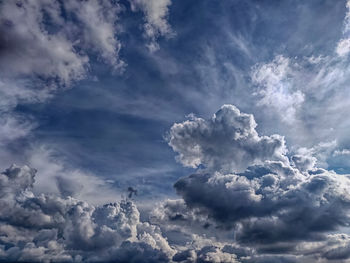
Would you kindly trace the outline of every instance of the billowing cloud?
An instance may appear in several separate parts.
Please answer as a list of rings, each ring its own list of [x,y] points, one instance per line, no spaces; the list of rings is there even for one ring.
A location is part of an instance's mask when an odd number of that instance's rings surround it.
[[[217,132],[221,137],[218,144],[212,143],[206,158],[217,158],[220,152],[221,161],[177,181],[174,186],[181,199],[162,202],[151,213],[149,219],[140,220],[140,213],[134,203],[128,200],[100,205],[93,205],[73,197],[80,192],[84,193],[84,185],[78,185],[79,181],[90,179],[81,175],[75,178],[65,177],[58,164],[55,170],[58,175],[52,182],[58,184],[56,194],[38,193],[35,189],[36,170],[27,167],[12,166],[0,175],[0,259],[16,261],[59,261],[167,262],[238,262],[242,263],[259,262],[326,262],[332,260],[343,262],[349,258],[349,236],[342,232],[349,226],[350,196],[350,177],[316,167],[313,157],[299,155],[287,157],[284,142],[266,154],[265,143],[261,146],[264,137],[260,136],[255,129],[256,124],[252,115],[242,113],[233,105],[225,105],[209,120],[194,118],[183,123],[200,122],[185,128],[177,130],[181,137],[193,138],[195,142],[211,142],[212,137],[208,136],[201,140],[195,138],[204,130]],[[236,146],[235,140],[240,140],[240,151],[253,147],[258,157],[245,162],[246,167],[238,169],[236,164],[231,166],[224,163],[237,162],[231,148]],[[228,156],[214,146],[231,151]],[[231,147],[222,148],[226,139]],[[36,162],[40,169],[46,168],[40,162]]]
[[[253,164],[273,159],[287,161],[285,154],[286,150],[285,145],[284,138],[278,135],[266,136],[259,136],[255,129],[257,125],[252,115],[240,112],[239,109],[232,105],[224,105],[211,119],[207,120],[200,118],[194,117],[184,122],[174,124],[171,128],[167,138],[169,144],[174,151],[178,153],[177,160],[181,162],[184,166],[193,167],[197,167],[201,165],[209,169],[221,171],[241,171]]]
[[[21,76],[37,76],[56,80],[60,83],[66,85],[72,81],[81,79],[85,76],[89,61],[89,52],[94,51],[106,62],[117,68],[123,65],[118,54],[120,47],[120,43],[116,37],[116,23],[120,9],[119,5],[109,1],[78,1],[72,0],[63,2],[47,0],[40,1],[2,1],[0,10],[1,14],[0,29],[2,37],[1,42],[1,53],[2,59],[0,65],[2,75]],[[72,23],[73,19],[77,23]]]
[[[346,212],[349,208],[350,196],[346,193],[350,185],[350,180],[346,177],[322,170],[310,171],[308,175],[303,175],[297,170],[277,162],[272,162],[262,166],[252,167],[242,174],[218,174],[210,175],[196,174],[179,180],[175,185],[176,189],[190,207],[196,207],[204,209],[212,217],[226,225],[237,226],[236,238],[246,242],[274,242],[274,240],[283,240],[303,238],[310,238],[314,233],[317,237],[322,232],[334,230],[341,226],[347,226],[349,218]],[[270,226],[275,229],[271,234]]]
[[[67,262],[78,261],[109,261],[113,259],[113,262],[167,262],[174,252],[170,247],[157,226],[141,222],[139,212],[132,202],[125,200],[118,203],[111,203],[101,206],[93,206],[85,202],[69,197],[62,198],[57,196],[44,194],[36,195],[32,192],[36,171],[26,166],[22,167],[12,166],[0,175],[0,260],[21,261],[63,261]]]
[[[273,152],[266,156],[265,147],[252,146],[256,156],[261,156],[258,163],[254,161],[246,161],[246,170],[226,169],[226,167],[236,167],[236,160],[235,152],[239,155],[239,151],[233,151],[223,143],[232,147],[232,138],[242,138],[243,133],[250,134],[255,133],[254,138],[260,138],[255,129],[255,122],[252,116],[240,112],[233,106],[226,105],[208,121],[197,118],[173,126],[170,131],[173,141],[169,143],[175,151],[183,154],[183,160],[188,156],[187,151],[173,146],[187,145],[189,149],[202,149],[203,145],[211,145],[210,151],[206,151],[206,159],[200,156],[198,164],[202,164],[211,168],[198,171],[194,174],[179,179],[174,186],[177,192],[184,200],[167,201],[154,211],[152,220],[176,227],[163,227],[165,233],[170,236],[182,233],[184,243],[188,238],[188,232],[197,234],[226,242],[251,249],[248,257],[240,259],[240,262],[313,262],[326,262],[331,259],[348,259],[347,245],[341,245],[347,237],[339,235],[345,228],[349,227],[350,197],[348,189],[350,189],[350,177],[316,167],[316,158],[311,155],[292,155],[289,162],[281,158],[284,152],[280,152],[280,161]],[[218,130],[221,132],[215,134],[219,139],[215,143],[211,142],[212,137],[206,135]],[[220,161],[211,166],[202,160],[215,160],[220,155]],[[222,110],[227,109],[224,119],[232,121],[221,122]],[[241,144],[253,145],[249,139],[244,139]],[[197,253],[183,252],[189,257],[195,257]],[[330,147],[333,153],[332,144],[324,144],[322,148]],[[327,251],[323,251],[323,246],[328,246]],[[339,233],[336,237],[331,233]],[[182,140],[187,143],[179,144]],[[182,258],[183,254],[176,256]],[[184,165],[188,165],[184,160]]]

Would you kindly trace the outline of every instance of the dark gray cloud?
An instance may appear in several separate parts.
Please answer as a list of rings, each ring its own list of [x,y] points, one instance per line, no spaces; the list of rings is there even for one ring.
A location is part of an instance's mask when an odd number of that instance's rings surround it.
[[[304,175],[291,167],[285,167],[280,163],[273,162],[239,175],[231,174],[195,174],[179,180],[175,185],[176,190],[184,199],[188,206],[201,208],[220,223],[236,228],[236,239],[246,243],[260,243],[299,239],[317,239],[322,238],[322,233],[336,230],[341,226],[348,226],[348,214],[350,197],[347,192],[350,182],[347,177],[323,170],[319,170],[314,173]]]
[[[160,221],[176,224],[178,232],[185,232],[192,228],[192,233],[218,238],[222,241],[228,241],[252,248],[249,259],[242,259],[242,262],[300,262],[324,262],[331,259],[344,260],[348,258],[348,249],[346,243],[347,235],[332,236],[331,233],[339,233],[349,226],[350,194],[349,196],[350,180],[348,175],[341,175],[334,172],[315,167],[316,159],[308,155],[294,155],[289,162],[285,148],[281,151],[275,151],[280,154],[277,159],[274,150],[266,151],[265,144],[259,145],[260,137],[255,130],[256,125],[253,116],[241,113],[233,106],[226,105],[209,120],[195,118],[179,124],[175,124],[171,129],[169,143],[176,152],[180,153],[180,160],[186,165],[195,160],[209,168],[178,180],[174,186],[183,201],[167,201],[153,214]],[[237,169],[237,158],[235,154],[239,156],[250,147],[254,150],[254,158],[246,158],[243,165],[248,166],[243,172]],[[178,254],[176,258],[181,258],[190,253]],[[329,246],[326,251],[322,251],[322,246]],[[241,140],[238,147],[235,140]],[[210,160],[215,160],[213,166]],[[305,246],[305,252],[300,248]],[[285,144],[281,142],[278,147]],[[224,119],[229,121],[217,121]],[[211,131],[221,131],[216,133]]]

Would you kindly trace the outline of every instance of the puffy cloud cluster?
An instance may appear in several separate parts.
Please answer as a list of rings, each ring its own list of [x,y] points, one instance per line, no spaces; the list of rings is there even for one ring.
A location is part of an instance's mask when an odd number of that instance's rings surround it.
[[[12,166],[0,175],[0,261],[62,261],[66,262],[95,261],[131,262],[167,262],[174,252],[162,235],[158,227],[145,223],[140,222],[139,212],[133,203],[125,200],[119,203],[112,203],[101,206],[93,206],[87,203],[70,197],[62,198],[52,195],[35,195],[32,191],[36,171],[26,166],[22,167]]]
[[[234,260],[241,262],[327,262],[334,259],[344,263],[349,259],[347,227],[349,227],[350,203],[350,177],[316,167],[316,157],[300,154],[287,157],[284,142],[279,144],[271,151],[266,151],[266,141],[262,140],[255,130],[256,125],[253,116],[242,113],[234,106],[225,105],[209,120],[194,118],[173,126],[170,131],[169,144],[179,155],[179,160],[185,165],[197,166],[201,164],[206,167],[189,176],[181,178],[173,185],[183,200],[168,200],[154,211],[151,220],[162,226],[163,231],[170,239],[179,240],[179,235],[183,237],[182,241],[188,245],[189,240],[193,240],[193,234],[208,238],[214,244],[217,239],[221,245],[209,249],[218,253],[227,253],[227,244],[235,245]],[[197,259],[189,262],[201,262],[198,257],[203,248],[180,252],[174,258],[188,257]],[[243,154],[254,152],[254,158],[247,157],[239,159]],[[240,257],[237,248],[245,250],[245,256]],[[222,259],[217,262],[226,262]]]
[[[347,177],[323,170],[311,170],[308,175],[302,174],[293,168],[284,166],[277,162],[272,162],[262,166],[256,166],[249,169],[244,173],[238,175],[234,174],[220,174],[208,175],[196,174],[179,180],[175,185],[176,190],[184,199],[188,206],[200,208],[206,211],[210,217],[225,225],[236,228],[236,239],[245,243],[272,243],[297,239],[322,238],[322,233],[335,230],[343,226],[348,226],[349,218],[348,213],[350,202],[350,196],[348,192],[350,181]]]
[[[26,75],[55,79],[61,83],[67,85],[72,81],[82,79],[85,75],[89,60],[87,51],[94,50],[106,61],[117,67],[121,64],[118,55],[120,44],[116,37],[115,24],[120,9],[119,5],[109,1],[66,1],[62,2],[49,0],[30,1],[2,1],[0,10],[1,18],[0,24],[1,38],[1,59],[0,67],[2,74],[19,76]]]
[[[259,136],[255,129],[257,125],[252,115],[250,114],[241,113],[238,108],[232,105],[224,105],[211,119],[207,120],[201,118],[193,117],[185,122],[173,124],[167,137],[169,144],[175,152],[179,154],[177,158],[183,165],[194,168],[201,165],[215,171],[241,171],[253,164],[273,159],[288,162],[284,154],[286,150],[285,145],[284,138],[278,135],[266,136]]]
[[[237,262],[245,263],[256,262],[347,262],[350,256],[350,238],[346,233],[350,218],[350,177],[315,167],[314,159],[301,155],[287,157],[283,139],[279,138],[279,143],[269,151],[265,151],[272,137],[259,136],[255,129],[256,124],[252,115],[242,113],[233,105],[225,105],[209,120],[194,118],[172,127],[175,145],[183,145],[193,140],[200,149],[205,149],[206,158],[201,157],[200,164],[207,167],[200,169],[194,174],[179,179],[174,186],[181,199],[164,201],[152,211],[148,221],[141,221],[139,211],[131,201],[125,200],[104,205],[92,205],[69,196],[77,190],[61,176],[58,182],[61,194],[37,194],[33,191],[36,171],[26,166],[22,167],[12,166],[0,175],[0,261],[57,261],[78,262],[82,261],[145,262]],[[233,153],[246,154],[249,148],[256,154],[241,166],[237,166],[238,160]],[[221,136],[215,145],[214,135]],[[229,147],[223,148],[225,139]],[[226,156],[222,149],[230,151]],[[221,161],[210,162],[210,158]],[[175,126],[181,127],[174,133]]]

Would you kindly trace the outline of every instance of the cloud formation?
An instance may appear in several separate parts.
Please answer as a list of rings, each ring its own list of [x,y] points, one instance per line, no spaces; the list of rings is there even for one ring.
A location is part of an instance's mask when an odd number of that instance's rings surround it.
[[[93,206],[85,202],[69,197],[63,198],[53,195],[40,194],[36,196],[32,191],[36,171],[27,166],[19,167],[13,165],[0,175],[0,260],[11,261],[63,261],[67,262],[78,261],[96,261],[131,262],[168,262],[170,256],[174,253],[161,233],[158,227],[140,221],[139,212],[132,202],[125,200],[118,203],[111,203],[101,206]]]
[[[206,120],[192,116],[189,120],[181,123],[177,123],[172,126],[167,137],[168,142],[174,151],[178,153],[177,160],[185,166],[196,168],[201,165],[209,169],[217,171],[241,171],[251,165],[262,162],[265,160],[277,160],[288,161],[284,154],[286,151],[284,138],[278,135],[266,136],[259,136],[255,128],[257,125],[252,114],[241,113],[238,108],[232,105],[224,105],[214,115],[211,119]]]
[[[291,123],[295,121],[297,112],[304,100],[304,93],[295,87],[295,84],[292,80],[298,76],[295,75],[297,71],[293,67],[292,63],[289,59],[282,56],[276,56],[272,62],[257,64],[253,67],[251,75],[252,81],[254,85],[257,85],[257,91],[253,94],[259,97],[258,105],[263,106],[267,106],[279,112],[283,112],[282,120],[287,123]]]
[[[116,25],[121,7],[115,1],[79,1],[71,0],[62,2],[49,0],[39,1],[2,1],[0,10],[1,14],[0,29],[2,37],[1,42],[1,53],[2,59],[0,65],[2,75],[19,76],[37,76],[49,79],[57,80],[60,84],[69,85],[72,81],[84,78],[89,65],[89,57],[93,52],[104,61],[116,69],[123,67],[124,63],[119,56],[121,44],[117,37],[117,29]]]
[[[274,150],[267,155],[264,147],[254,143],[255,159],[244,162],[247,167],[244,171],[235,170],[237,160],[235,153],[240,156],[241,152],[232,143],[232,138],[247,138],[241,135],[255,133],[254,138],[260,138],[255,129],[255,122],[253,116],[239,112],[237,107],[226,105],[209,120],[195,118],[180,124],[175,124],[171,129],[172,139],[169,143],[177,153],[183,154],[180,159],[184,165],[188,165],[189,155],[187,149],[196,149],[196,144],[201,154],[203,145],[211,145],[210,151],[206,150],[205,159],[198,154],[198,163],[204,165],[209,169],[203,169],[189,176],[179,179],[173,186],[184,201],[168,201],[155,211],[153,220],[176,225],[171,231],[183,232],[190,231],[224,241],[230,240],[234,244],[252,249],[249,258],[240,259],[244,262],[314,262],[326,262],[332,257],[340,259],[348,258],[346,245],[340,245],[348,235],[341,236],[343,229],[349,227],[350,194],[350,179],[348,175],[341,175],[315,166],[316,158],[306,155],[296,155],[287,157],[284,150],[277,161]],[[222,116],[222,109],[228,109],[224,115],[229,122],[217,121],[218,116]],[[209,134],[218,130],[216,143],[212,143]],[[205,165],[211,162],[201,160],[216,160],[220,157],[220,162],[215,162],[215,165]],[[250,148],[251,140],[245,139],[240,142]],[[327,252],[322,252],[321,247],[328,243]],[[221,167],[232,167],[232,170]],[[306,250],[313,247],[312,252]],[[280,255],[273,256],[274,252]],[[291,160],[287,161],[282,156]],[[170,231],[169,226],[165,231]]]
[[[340,40],[339,41],[336,48],[336,53],[341,57],[347,56],[350,51],[350,1],[347,1],[346,4],[347,11],[345,17],[344,21],[343,34],[343,38]]]
[[[171,37],[174,33],[167,20],[169,13],[169,8],[171,4],[171,0],[129,0],[133,11],[141,10],[144,14],[145,25],[143,25],[145,37],[149,39],[149,43],[147,45],[148,49],[152,52],[158,50],[159,46],[156,40],[161,36]]]
[[[29,163],[34,165],[40,170],[35,190],[46,188],[45,192],[51,191],[57,195],[57,188],[74,182],[85,187],[73,187],[69,191],[65,189],[61,191],[84,200],[91,200],[94,195],[99,202],[115,195],[103,179],[71,167],[67,170],[64,158],[52,158],[47,155],[55,155],[41,149],[48,148],[54,153],[53,146],[31,137],[34,131],[40,124],[32,114],[25,111],[18,112],[16,107],[39,104],[48,102],[61,90],[74,87],[78,81],[95,78],[93,68],[97,62],[108,67],[108,72],[122,74],[128,66],[121,56],[120,51],[123,45],[120,39],[123,29],[122,13],[129,11],[130,7],[120,1],[108,0],[70,0],[66,1],[50,0],[21,0],[17,1],[0,1],[0,118],[0,155],[8,157],[1,162],[0,166],[4,168],[8,166],[8,159],[13,159],[9,162]],[[157,1],[150,5],[147,0],[140,9],[148,22],[155,31],[153,39],[155,43],[160,36],[165,36],[170,29],[167,19],[168,7],[171,3]],[[17,149],[17,144],[21,145],[19,150],[21,155],[13,157],[11,150]],[[51,180],[56,180],[58,184],[51,184]]]
[[[167,137],[168,143],[177,155],[177,160],[185,166],[198,169],[194,174],[179,179],[174,186],[181,199],[164,201],[152,212],[149,220],[142,219],[136,205],[128,199],[99,206],[101,198],[114,198],[104,180],[75,169],[69,169],[49,152],[40,149],[32,152],[28,161],[38,172],[26,166],[21,167],[13,166],[0,174],[0,261],[37,261],[168,262],[347,262],[350,257],[350,237],[346,234],[349,222],[349,175],[342,175],[326,170],[325,156],[349,155],[346,147],[336,151],[333,143],[323,143],[310,148],[300,148],[294,155],[288,152],[283,136],[258,134],[253,115],[244,113],[232,105],[224,105],[211,119],[204,119],[191,115],[188,120],[172,126]],[[120,54],[122,46],[118,36],[118,20],[123,9],[117,1],[2,1],[0,32],[3,32],[0,47],[4,60],[0,62],[1,79],[1,111],[0,146],[27,136],[36,124],[31,118],[14,112],[17,103],[25,102],[36,103],[49,99],[58,87],[65,87],[86,77],[95,58],[111,66],[113,70],[121,71],[126,67]],[[300,62],[284,56],[276,56],[271,62],[258,64],[253,68],[252,79],[257,88],[256,93],[260,105],[281,114],[282,120],[289,124],[294,124],[309,99],[322,101],[328,97],[331,90],[346,83],[346,78],[342,78],[349,70],[345,62],[349,47],[348,30],[344,29],[343,39],[338,42],[337,57],[310,57]],[[160,36],[171,37],[173,32],[167,20],[171,4],[169,0],[156,1],[130,0],[133,11],[141,11],[144,15],[144,34],[151,52],[159,48],[157,41]],[[347,13],[345,23],[346,29],[350,17]],[[346,89],[342,89],[339,96],[346,94]]]

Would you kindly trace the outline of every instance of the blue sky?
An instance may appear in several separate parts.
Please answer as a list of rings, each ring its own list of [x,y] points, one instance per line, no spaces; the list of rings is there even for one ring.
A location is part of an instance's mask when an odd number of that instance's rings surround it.
[[[132,200],[141,212],[142,221],[156,215],[158,225],[168,224],[159,213],[172,213],[213,225],[218,224],[218,229],[235,229],[235,240],[242,246],[250,230],[244,216],[229,216],[242,211],[223,207],[229,217],[223,219],[221,211],[201,199],[202,195],[210,196],[216,191],[226,192],[217,185],[215,189],[210,188],[198,175],[223,183],[232,173],[252,180],[247,174],[254,173],[264,176],[264,168],[280,176],[280,171],[270,162],[280,162],[294,171],[292,179],[298,185],[301,174],[308,180],[322,171],[332,174],[326,180],[336,175],[347,180],[350,169],[349,113],[350,49],[350,3],[345,1],[318,0],[306,1],[235,0],[229,1],[122,0],[118,1],[78,1],[72,0],[8,1],[0,1],[0,114],[1,118],[0,139],[0,165],[3,172],[14,163],[20,167],[26,165],[37,170],[35,182],[30,189],[35,194],[56,195],[65,200],[68,195],[96,206],[125,199],[129,185],[139,192]],[[297,236],[288,244],[273,243],[273,247],[286,262],[326,262],[332,257],[315,252],[315,258],[291,259],[292,255],[305,256],[301,250],[284,256],[282,245],[290,252],[296,241],[333,242],[331,238],[318,238],[306,218],[303,232],[310,232],[310,236]],[[235,198],[245,203],[249,218],[259,218],[259,207],[249,203],[267,193],[254,187],[250,181],[246,186],[255,188],[255,196],[236,195],[229,192],[223,199],[230,203]],[[336,231],[349,223],[343,218],[332,218],[339,223],[325,227],[315,219],[322,233]],[[272,249],[254,245],[255,255],[263,260],[271,260]],[[228,244],[231,233],[220,233],[215,234],[216,241]],[[166,256],[185,253],[174,240],[177,252],[164,252]],[[169,229],[161,227],[164,236],[178,240]],[[194,249],[198,263],[201,255],[203,247]],[[193,228],[193,234],[199,235],[203,232]],[[155,202],[159,205],[158,210],[152,212]],[[200,218],[204,214],[214,223]],[[282,235],[294,236],[284,229]],[[330,192],[342,192],[334,186]],[[81,254],[84,260],[92,259],[87,255]],[[236,230],[239,224],[246,232]],[[181,229],[180,240],[186,240]],[[310,205],[306,209],[320,211]],[[338,246],[347,248],[350,242]],[[218,178],[218,172],[227,177]],[[182,209],[180,213],[170,209]],[[167,199],[176,200],[176,205]],[[189,193],[198,191],[198,195]]]

